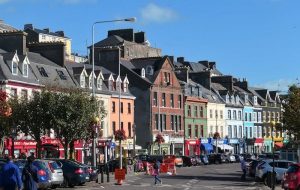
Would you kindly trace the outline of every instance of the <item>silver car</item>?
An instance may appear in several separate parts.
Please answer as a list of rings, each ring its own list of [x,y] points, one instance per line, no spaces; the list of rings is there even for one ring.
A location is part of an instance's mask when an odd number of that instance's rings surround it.
[[[262,161],[257,165],[255,175],[255,180],[258,181],[263,181],[266,185],[267,181],[267,174],[268,172],[272,172],[274,165],[274,170],[276,174],[276,178],[277,182],[280,182],[283,178],[284,173],[286,172],[290,164],[295,163],[287,160],[276,160],[275,159],[274,164],[272,159],[268,159]]]
[[[55,188],[60,186],[62,185],[64,180],[62,168],[54,161],[50,160],[41,160],[44,162],[51,172],[50,174],[51,184],[51,188]]]

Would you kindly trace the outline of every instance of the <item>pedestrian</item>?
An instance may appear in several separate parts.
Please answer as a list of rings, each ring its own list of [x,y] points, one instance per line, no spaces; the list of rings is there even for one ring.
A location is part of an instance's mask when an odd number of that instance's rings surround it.
[[[244,158],[242,158],[240,162],[241,162],[241,169],[243,173],[241,177],[241,180],[245,181],[246,179],[246,163]]]
[[[37,174],[38,168],[33,165],[34,157],[35,156],[30,156],[27,158],[27,162],[24,168],[23,169],[22,178],[24,185],[24,190],[37,190],[37,186],[38,178]]]
[[[1,176],[0,176],[3,190],[21,190],[22,186],[21,176],[19,168],[13,163],[12,159],[13,158],[9,156],[5,158],[7,163],[3,166]]]
[[[162,180],[159,178],[159,174],[160,162],[158,160],[154,159],[153,168],[153,174],[155,181],[155,185],[156,185],[158,181],[161,185],[162,184]]]

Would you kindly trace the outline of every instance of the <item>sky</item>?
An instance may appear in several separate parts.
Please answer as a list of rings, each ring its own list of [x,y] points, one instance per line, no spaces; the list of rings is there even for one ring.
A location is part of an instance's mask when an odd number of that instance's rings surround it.
[[[127,23],[123,22],[99,24],[95,25],[95,42],[106,38],[108,30],[127,28],[132,28],[136,31],[144,31],[152,47],[161,48],[163,55],[171,55],[177,57],[185,57],[185,60],[196,62],[202,60],[215,61],[219,70],[226,75],[232,75],[237,78],[246,78],[250,86],[261,87],[286,92],[289,85],[298,83],[300,78],[300,0],[151,0],[27,0],[0,0],[0,18],[6,23],[18,29],[23,29],[24,24],[32,23],[34,27],[39,29],[48,28],[52,31],[63,30],[68,37],[72,39],[72,51],[83,55],[87,54],[86,47],[92,43],[92,24],[97,21],[101,21],[134,17],[138,18],[135,23]]]

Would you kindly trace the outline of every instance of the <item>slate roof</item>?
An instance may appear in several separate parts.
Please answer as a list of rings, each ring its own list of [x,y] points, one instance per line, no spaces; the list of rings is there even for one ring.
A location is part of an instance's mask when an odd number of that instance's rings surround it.
[[[19,30],[5,23],[1,20],[0,21],[0,31],[14,31]]]
[[[94,47],[98,47],[111,46],[117,46],[123,44],[125,40],[121,37],[115,35],[111,35],[113,36],[110,36],[106,38],[105,39],[98,42],[94,44]]]
[[[61,36],[60,34],[54,32],[50,32],[49,30],[49,32],[45,30],[41,29],[34,28],[32,29],[28,29],[31,30],[38,34],[45,34],[55,36],[65,38],[69,38],[65,36]]]
[[[209,68],[200,63],[192,62],[185,62],[191,69],[194,72],[198,72],[205,71],[209,70]],[[213,69],[211,70],[213,74],[220,75],[222,75],[222,73],[217,69]]]

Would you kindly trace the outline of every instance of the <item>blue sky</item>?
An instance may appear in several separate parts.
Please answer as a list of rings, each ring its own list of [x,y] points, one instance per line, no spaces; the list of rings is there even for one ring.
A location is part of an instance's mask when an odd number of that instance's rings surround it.
[[[72,50],[81,54],[86,54],[86,44],[90,45],[92,37],[92,23],[99,20],[107,20],[131,17],[137,17],[137,23],[116,23],[100,24],[95,27],[95,41],[105,38],[108,30],[122,28],[133,28],[137,31],[144,31],[152,46],[162,48],[163,54],[172,55],[176,57],[183,56],[190,61],[208,60],[217,62],[217,67],[225,74],[229,74],[239,78],[247,78],[251,86],[265,87],[275,90],[279,89],[285,91],[290,83],[296,83],[298,76],[300,79],[300,19],[300,0],[181,0],[159,0],[155,1],[143,0],[0,0],[0,19],[21,30],[24,24],[31,23],[37,28],[50,28],[51,31],[64,30],[66,35],[72,39]]]

